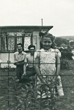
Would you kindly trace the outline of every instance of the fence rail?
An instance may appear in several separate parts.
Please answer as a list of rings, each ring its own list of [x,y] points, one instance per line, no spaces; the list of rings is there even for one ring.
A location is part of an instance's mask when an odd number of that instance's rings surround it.
[[[56,110],[54,109],[59,110],[59,109],[61,110],[63,109],[64,110],[72,108],[72,109],[74,108],[73,104],[74,100],[74,72],[73,74],[74,69],[68,69],[70,68],[63,70],[61,70],[60,75],[62,79],[62,81],[64,92],[65,93],[64,97],[59,97],[61,98],[55,97],[55,95],[54,91],[55,87],[52,83],[51,81],[50,86],[49,85],[50,84],[45,84],[48,86],[49,86],[50,92],[50,97],[47,99],[42,99],[42,93],[40,98],[37,98],[37,92],[40,92],[37,89],[37,84],[36,82],[34,86],[32,83],[32,82],[26,84],[24,83],[18,83],[17,80],[16,76],[16,72],[15,68],[10,68],[10,64],[14,64],[14,62],[10,62],[10,52],[8,55],[8,62],[1,62],[0,64],[6,64],[8,65],[7,68],[1,68],[0,66],[0,109],[3,110],[46,110],[44,109],[49,110]],[[68,61],[73,63],[69,66],[72,66],[73,68],[74,61],[70,60]],[[35,80],[37,83],[37,76]],[[41,90],[41,86],[39,89]],[[48,75],[46,76],[47,78],[48,76]],[[54,75],[49,75],[51,76],[52,76]],[[56,76],[55,74],[54,76]]]

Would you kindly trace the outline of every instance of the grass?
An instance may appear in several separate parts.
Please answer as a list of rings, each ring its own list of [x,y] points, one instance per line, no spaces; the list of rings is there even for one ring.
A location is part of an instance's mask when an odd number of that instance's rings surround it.
[[[21,84],[16,83],[16,76],[15,71],[13,72],[10,71],[9,74],[7,70],[0,70],[0,110],[25,110],[25,103],[27,102],[26,99],[27,89],[25,85],[20,83]],[[59,110],[73,110],[74,108],[74,61],[70,60],[69,63],[70,64],[70,68],[68,69],[61,70],[60,73],[62,80],[62,81],[64,92],[65,95],[62,97],[58,97],[55,102],[56,102],[56,109]],[[29,110],[29,107],[28,109],[26,104],[26,106],[27,110]],[[29,106],[31,106],[30,103]]]
[[[70,68],[65,70],[61,70],[60,73],[62,80],[63,87],[64,91],[64,95],[65,93],[64,97],[59,98],[56,103],[57,107],[57,110],[60,110],[58,109],[63,110],[73,110],[74,108],[74,61],[71,60],[70,62],[69,60]]]

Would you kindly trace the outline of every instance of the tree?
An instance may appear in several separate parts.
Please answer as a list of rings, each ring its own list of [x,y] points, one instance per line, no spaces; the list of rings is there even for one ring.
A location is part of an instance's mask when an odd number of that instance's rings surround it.
[[[58,47],[62,44],[66,44],[68,47],[68,40],[67,39],[63,39],[63,38],[58,37],[55,39],[55,43],[56,43]]]

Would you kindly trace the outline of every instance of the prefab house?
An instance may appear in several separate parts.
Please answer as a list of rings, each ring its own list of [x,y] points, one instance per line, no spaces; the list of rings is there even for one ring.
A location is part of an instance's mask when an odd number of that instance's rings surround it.
[[[9,64],[4,64],[10,62],[14,62],[14,55],[13,55],[16,50],[17,52],[17,43],[22,43],[23,45],[23,50],[26,51],[28,50],[28,46],[31,44],[35,45],[37,51],[37,49],[40,49],[40,41],[39,32],[42,30],[46,32],[47,32],[52,28],[54,27],[52,26],[4,26],[0,27],[0,61],[2,61],[1,67],[7,67],[8,65]],[[10,63],[11,67],[15,67],[13,66],[15,65],[11,64]],[[5,63],[3,63],[4,61]]]

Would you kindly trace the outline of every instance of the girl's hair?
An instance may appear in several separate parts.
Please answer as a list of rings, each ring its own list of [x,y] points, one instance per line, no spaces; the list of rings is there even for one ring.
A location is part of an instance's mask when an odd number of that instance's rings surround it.
[[[55,38],[52,34],[48,33],[47,33],[43,35],[42,38],[43,39],[45,37],[50,38],[53,43],[55,39]]]

